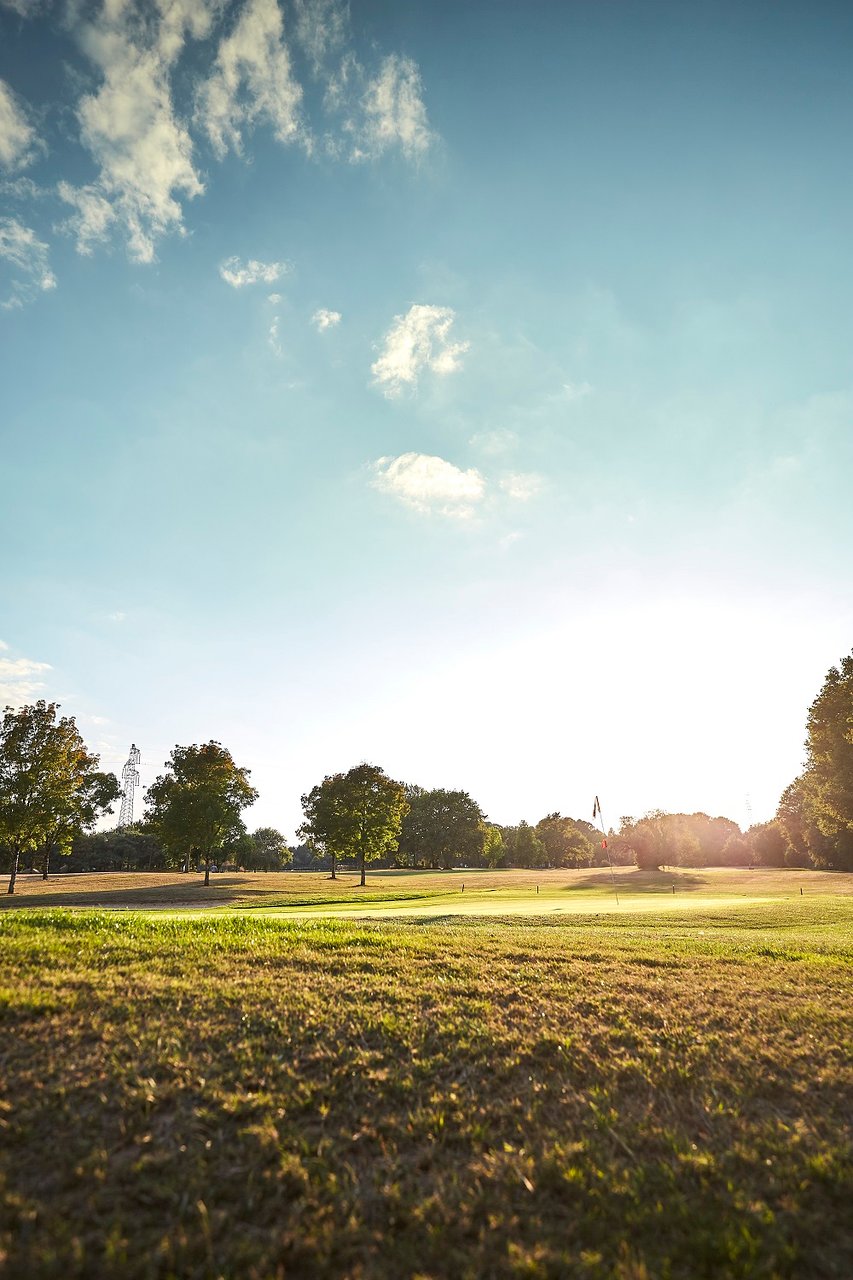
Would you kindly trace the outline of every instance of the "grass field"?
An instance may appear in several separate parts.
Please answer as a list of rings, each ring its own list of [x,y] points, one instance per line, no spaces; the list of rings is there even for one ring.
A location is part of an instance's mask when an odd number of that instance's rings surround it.
[[[536,896],[529,877],[484,873],[475,891],[504,915],[453,914],[473,902],[475,872],[434,877],[371,876],[367,901],[350,886],[298,875],[219,878],[209,909],[179,912],[188,884],[62,884],[66,903],[100,891],[104,903],[128,906],[121,894],[158,891],[163,912],[33,909],[40,895],[27,881],[14,909],[0,913],[0,1271],[4,1276],[191,1277],[527,1277],[847,1277],[853,1274],[851,1127],[853,1061],[852,877],[786,872],[698,872],[646,880],[624,868],[619,877],[625,909],[604,915],[598,873],[538,873],[542,914],[518,916],[518,906]],[[444,918],[286,920],[282,899],[301,913],[320,895],[328,912],[446,904]],[[560,902],[588,906],[560,914],[549,907]],[[269,882],[262,909],[251,888]]]

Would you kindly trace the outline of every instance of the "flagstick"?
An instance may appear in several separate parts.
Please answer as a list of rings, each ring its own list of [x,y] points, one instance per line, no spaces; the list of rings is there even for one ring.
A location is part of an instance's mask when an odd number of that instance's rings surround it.
[[[593,819],[597,814],[602,830],[604,846],[607,852],[612,885],[614,890],[617,906],[619,906],[618,886],[616,884],[614,871],[607,838],[607,834],[604,824],[599,800],[596,794],[594,801],[594,806]]]

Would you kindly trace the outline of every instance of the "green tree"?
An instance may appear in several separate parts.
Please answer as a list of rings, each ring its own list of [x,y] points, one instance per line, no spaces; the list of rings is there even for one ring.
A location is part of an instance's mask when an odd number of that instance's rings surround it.
[[[260,827],[249,837],[250,843],[243,865],[248,869],[270,871],[280,870],[290,865],[292,860],[292,853],[280,831],[271,827]]]
[[[503,838],[507,865],[523,868],[540,868],[546,866],[547,858],[545,847],[536,832],[525,819],[516,826],[503,829]]]
[[[176,746],[166,764],[166,773],[158,777],[146,793],[149,819],[166,850],[181,859],[188,870],[194,858],[205,865],[205,885],[209,884],[210,869],[215,857],[232,841],[245,830],[240,813],[256,800],[258,793],[249,783],[249,770],[236,765],[229,751],[215,740],[205,744],[185,747]]]
[[[402,821],[408,809],[405,786],[389,778],[380,767],[362,763],[345,773],[328,776],[301,799],[305,820],[297,833],[315,849],[322,849],[332,859],[332,878],[335,878],[335,861],[340,858],[357,858],[360,870],[360,884],[366,884],[366,863],[381,857],[396,848]]]
[[[576,868],[590,865],[593,861],[596,847],[574,819],[562,816],[558,811],[547,815],[536,824],[535,832],[545,849],[547,865],[554,867],[569,867]]]
[[[682,814],[668,814],[660,810],[651,810],[640,821],[624,818],[618,835],[613,845],[617,849],[631,849],[637,866],[641,870],[655,870],[666,866],[683,865],[695,865],[699,854],[699,842]]]
[[[59,816],[42,849],[42,876],[45,881],[49,878],[50,860],[54,851],[67,857],[71,850],[75,836],[91,830],[101,813],[112,812],[112,806],[121,796],[121,789],[115,774],[102,772],[92,769],[84,778],[76,793],[73,812]],[[97,764],[97,757],[88,757],[92,761]]]
[[[57,717],[58,704],[42,701],[17,709],[6,707],[0,729],[0,842],[10,851],[9,895],[14,893],[21,854],[32,855],[56,843],[68,844],[76,831],[88,829],[119,794],[115,777],[98,772],[99,757],[88,752],[72,717]]]
[[[484,831],[483,854],[483,859],[487,867],[494,868],[504,864],[505,850],[501,828],[497,825],[486,823]]]
[[[745,836],[751,851],[751,860],[761,866],[782,867],[786,865],[786,841],[779,823],[774,820],[760,824],[755,824],[748,829]]]
[[[478,862],[483,854],[485,835],[485,819],[481,809],[466,791],[426,790],[411,787],[407,793],[408,811],[403,819],[399,839],[399,851],[407,865],[450,868],[458,861],[468,864]]]

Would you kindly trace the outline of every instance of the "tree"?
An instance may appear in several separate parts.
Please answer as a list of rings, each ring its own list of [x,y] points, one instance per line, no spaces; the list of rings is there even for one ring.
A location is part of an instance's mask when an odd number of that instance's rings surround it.
[[[407,865],[451,868],[456,860],[469,864],[478,861],[483,854],[485,835],[485,819],[481,809],[467,792],[438,789],[429,791],[411,787],[407,793],[408,811],[403,819],[399,841],[399,849]]]
[[[698,843],[682,822],[683,815],[671,815],[659,810],[651,810],[639,822],[626,818],[613,845],[631,850],[637,867],[642,870],[657,870],[665,866],[677,865],[683,860],[692,861],[698,852]]]
[[[270,871],[283,869],[291,864],[292,854],[281,832],[271,827],[260,827],[250,837],[243,863],[246,869]]]
[[[209,884],[210,869],[216,854],[245,831],[240,812],[256,800],[258,793],[249,783],[249,770],[236,765],[229,751],[215,740],[199,746],[175,747],[166,765],[167,772],[156,779],[145,795],[149,818],[166,850],[174,856],[179,856],[188,870],[193,857],[205,865],[205,885]]]
[[[14,893],[21,854],[33,854],[56,842],[70,842],[75,831],[88,829],[119,794],[115,777],[98,772],[99,756],[89,754],[72,717],[57,718],[58,705],[40,700],[35,705],[5,709],[0,730],[0,842],[10,850],[11,870],[8,894]]]
[[[751,849],[751,860],[761,866],[782,867],[786,865],[786,841],[778,821],[772,821],[752,825],[744,835]]]
[[[505,853],[502,833],[499,826],[486,823],[484,834],[483,859],[488,867],[495,868],[503,864]]]
[[[574,819],[562,816],[558,811],[547,815],[536,824],[535,832],[544,847],[548,865],[555,867],[570,867],[575,868],[591,865],[596,847]]]
[[[777,813],[777,821],[787,842],[786,860],[795,865],[811,864],[822,868],[853,869],[853,656],[853,652],[828,671],[822,688],[809,709],[807,720],[806,763],[804,771],[783,793]]]
[[[533,829],[525,819],[515,827],[504,828],[503,835],[507,864],[521,868],[540,868],[546,865],[546,851],[534,828]]]
[[[408,809],[405,786],[389,778],[380,767],[363,763],[344,773],[328,776],[301,799],[305,820],[297,833],[313,847],[323,849],[331,858],[334,879],[336,858],[358,858],[362,887],[366,882],[366,863],[382,856],[396,847],[402,821]]]
[[[92,830],[100,813],[112,812],[112,806],[122,793],[116,775],[97,771],[92,769],[82,781],[76,795],[73,813],[59,816],[43,847],[42,854],[42,873],[44,881],[49,878],[50,860],[54,848],[61,854],[67,855],[71,851],[75,835]],[[96,765],[98,757],[89,757]]]

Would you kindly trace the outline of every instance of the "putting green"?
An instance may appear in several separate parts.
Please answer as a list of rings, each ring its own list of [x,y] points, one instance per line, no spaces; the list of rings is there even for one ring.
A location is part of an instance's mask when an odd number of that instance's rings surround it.
[[[586,897],[573,899],[566,896],[525,894],[476,895],[384,903],[318,904],[314,907],[241,908],[240,915],[297,920],[324,918],[349,919],[392,919],[470,916],[514,916],[623,914],[656,913],[684,909],[731,910],[779,900],[764,896],[709,896],[694,894],[621,896],[617,905],[615,897]]]

